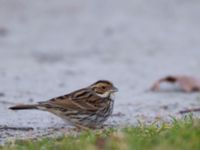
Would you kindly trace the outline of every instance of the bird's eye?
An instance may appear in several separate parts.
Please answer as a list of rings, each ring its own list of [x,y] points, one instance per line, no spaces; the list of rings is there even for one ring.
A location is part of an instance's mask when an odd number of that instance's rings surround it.
[[[106,89],[106,87],[104,86],[102,86],[102,89]]]

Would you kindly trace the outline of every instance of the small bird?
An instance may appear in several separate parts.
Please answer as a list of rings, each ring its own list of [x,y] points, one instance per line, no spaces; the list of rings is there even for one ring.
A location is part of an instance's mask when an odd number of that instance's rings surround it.
[[[50,112],[65,120],[66,121],[71,123],[78,128],[85,129],[92,128],[96,128],[102,125],[108,118],[112,113],[114,103],[113,94],[119,90],[109,81],[105,80],[100,80],[87,87],[70,93],[66,95],[53,98],[49,100],[30,105],[19,105],[11,107],[8,109],[17,110],[32,109],[36,109]]]

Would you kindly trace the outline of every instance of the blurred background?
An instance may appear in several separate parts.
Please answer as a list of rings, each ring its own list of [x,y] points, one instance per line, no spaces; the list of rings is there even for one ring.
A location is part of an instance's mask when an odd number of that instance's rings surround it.
[[[33,103],[55,97],[86,86],[100,79],[106,79],[112,81],[120,90],[116,96],[115,113],[123,113],[123,117],[111,118],[109,122],[121,124],[131,124],[137,121],[137,116],[143,116],[149,119],[159,116],[167,117],[170,113],[174,114],[180,109],[195,106],[199,104],[199,93],[194,93],[189,95],[180,92],[158,93],[146,92],[155,80],[163,76],[171,74],[187,74],[196,76],[200,76],[200,9],[200,1],[196,0],[127,0],[123,1],[117,0],[61,0],[57,1],[53,0],[42,0],[38,1],[30,0],[0,0],[0,104],[0,124],[17,125],[27,125],[37,127],[53,126],[62,121],[48,113],[37,111],[25,111],[14,113],[6,108],[14,104],[25,103]]]

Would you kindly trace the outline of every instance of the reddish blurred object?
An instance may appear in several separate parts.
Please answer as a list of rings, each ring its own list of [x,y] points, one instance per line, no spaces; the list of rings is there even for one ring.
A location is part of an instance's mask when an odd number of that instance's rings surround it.
[[[200,79],[190,76],[182,75],[178,75],[180,76],[167,76],[163,78],[162,78],[155,82],[151,88],[152,91],[159,91],[160,89],[160,84],[164,82],[175,83],[177,83],[184,92],[200,91]]]

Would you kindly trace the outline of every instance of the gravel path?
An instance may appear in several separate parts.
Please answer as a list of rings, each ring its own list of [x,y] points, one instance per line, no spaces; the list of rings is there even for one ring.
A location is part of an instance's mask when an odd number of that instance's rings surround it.
[[[166,90],[158,93],[148,92],[149,87],[159,78],[171,74],[185,74],[200,77],[200,18],[200,1],[196,0],[192,0],[188,1],[184,0],[155,0],[151,1],[147,0],[128,0],[124,1],[112,0],[83,0],[62,0],[58,1],[50,0],[31,1],[23,0],[0,0],[0,113],[0,143],[16,138],[38,137],[39,136],[65,133],[69,126],[58,118],[48,113],[40,111],[25,111],[15,112],[8,110],[9,106],[21,103],[33,103],[61,95],[88,85],[100,79],[107,79],[113,81],[120,91],[116,96],[116,100],[114,113],[121,113],[121,115],[110,118],[107,124],[120,125],[135,124],[137,120],[142,118],[146,121],[152,121],[156,118],[168,119],[170,115],[175,115],[181,109],[200,106],[200,93],[195,93],[187,94],[180,91],[176,87],[169,85],[162,85]],[[6,126],[13,127],[30,127],[35,129],[30,131],[2,130],[1,126]]]

